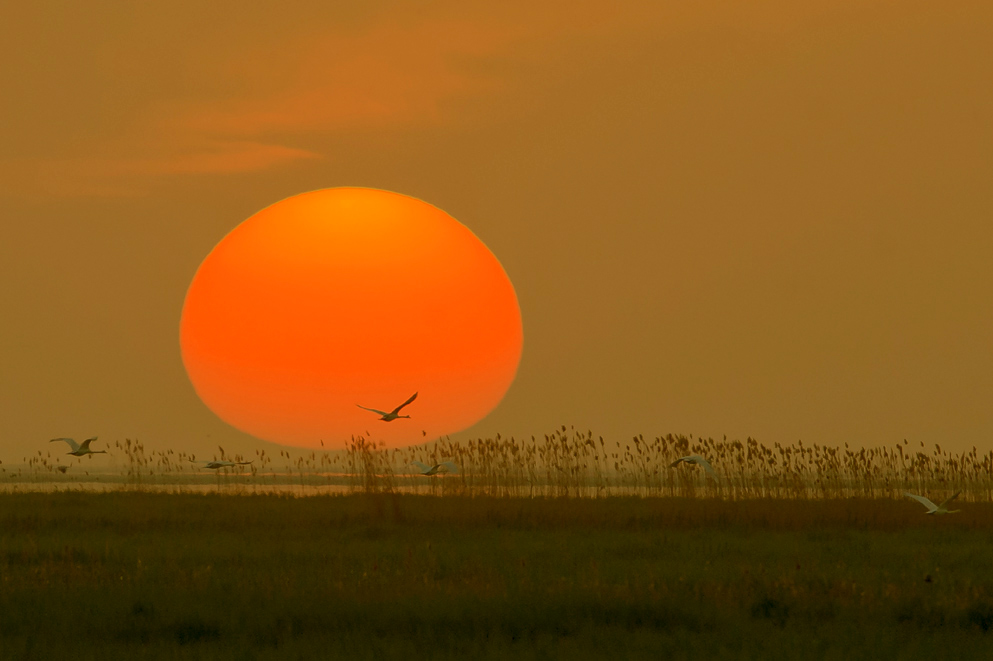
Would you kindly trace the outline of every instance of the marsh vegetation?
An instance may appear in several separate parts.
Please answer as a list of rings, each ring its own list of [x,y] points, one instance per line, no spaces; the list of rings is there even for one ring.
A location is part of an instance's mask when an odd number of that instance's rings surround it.
[[[213,487],[221,491],[247,493],[295,489],[295,493],[414,493],[450,496],[535,497],[594,497],[625,496],[743,499],[901,498],[905,490],[928,495],[962,491],[962,502],[993,501],[993,450],[982,453],[976,448],[958,453],[905,441],[887,447],[855,448],[798,443],[766,445],[750,437],[744,441],[668,435],[615,442],[564,427],[539,439],[491,438],[454,442],[446,438],[410,448],[391,449],[363,438],[354,438],[341,450],[304,451],[285,449],[273,455],[258,449],[252,457],[226,453],[223,447],[202,455],[147,449],[139,440],[114,442],[107,457],[66,457],[41,449],[18,464],[0,465],[0,487],[9,490],[40,483],[54,488],[97,483],[134,489]],[[412,468],[412,461],[433,465],[448,460],[458,466],[458,474],[427,478]],[[716,480],[694,465],[670,466],[675,459],[690,454],[706,456],[719,476]],[[251,465],[211,470],[194,465],[194,460],[251,461]]]
[[[219,447],[212,457],[148,450],[138,441],[115,442],[106,456],[68,459],[40,452],[0,471],[0,640],[5,658],[356,658],[845,658],[984,658],[993,642],[993,478],[993,453],[949,454],[940,447],[852,449],[668,436],[615,443],[564,428],[539,440],[483,439],[455,444],[447,439],[398,451],[356,438],[343,450],[232,456]],[[961,489],[961,513],[931,518],[903,490],[927,494],[937,501]],[[459,473],[429,477],[407,467],[413,462],[457,464]],[[716,468],[717,480],[698,466],[671,463],[688,453],[706,456]],[[252,462],[211,471],[192,462],[197,459]]]
[[[0,643],[4,658],[142,659],[433,658],[708,658],[985,659],[993,642],[993,504],[972,504],[954,517],[927,517],[916,502],[881,499],[549,498],[437,497],[382,493],[292,498],[269,495],[171,494],[124,491],[99,494],[73,492],[0,494]]]

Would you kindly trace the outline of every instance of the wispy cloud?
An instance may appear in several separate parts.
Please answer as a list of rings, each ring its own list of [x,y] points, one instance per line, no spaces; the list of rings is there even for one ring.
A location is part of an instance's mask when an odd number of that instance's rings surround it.
[[[461,96],[470,96],[499,90],[499,80],[473,66],[474,59],[496,54],[520,32],[511,26],[469,21],[425,20],[411,24],[379,22],[353,33],[312,33],[265,50],[236,50],[203,65],[215,79],[241,92],[182,101],[161,97],[140,110],[116,137],[80,147],[72,155],[56,154],[0,162],[8,192],[66,195],[119,195],[139,193],[163,178],[196,175],[219,175],[262,171],[323,157],[315,151],[286,145],[306,143],[309,137],[365,128],[396,128],[445,120],[445,104]]]
[[[180,153],[161,158],[123,163],[122,171],[130,170],[136,173],[153,175],[164,174],[193,174],[249,172],[266,169],[299,160],[322,158],[319,154],[307,150],[292,148],[280,145],[231,140],[218,142],[212,146],[205,144],[195,151]]]
[[[226,174],[259,171],[305,159],[320,159],[321,154],[274,144],[232,140],[203,141],[181,148],[171,145],[146,146],[138,150],[139,154],[94,154],[72,157],[42,158],[0,162],[0,171],[9,188],[23,193],[62,196],[127,196],[144,193],[151,182],[162,177],[181,175]]]
[[[515,37],[518,30],[507,26],[482,25],[470,22],[427,21],[414,25],[381,24],[355,35],[319,35],[297,44],[284,55],[271,62],[230,62],[226,68],[229,74],[248,82],[251,92],[239,98],[221,99],[192,107],[164,123],[175,129],[215,135],[245,137],[318,131],[328,132],[367,127],[398,126],[443,120],[443,104],[456,97],[498,91],[500,80],[473,67],[473,59],[495,54]],[[269,88],[252,86],[251,80],[272,80],[274,69],[284,72],[283,81]]]
[[[377,130],[390,131],[457,120],[463,101],[501,93],[508,85],[495,62],[516,52],[523,43],[539,61],[561,38],[603,30],[618,16],[607,10],[579,12],[567,7],[519,7],[506,9],[445,11],[440,14],[384,14],[361,21],[312,27],[304,24],[263,44],[249,38],[217,46],[198,44],[196,54],[177,54],[177,63],[164,73],[158,60],[153,68],[134,61],[121,68],[119,81],[105,75],[105,88],[78,102],[97,108],[120,95],[147,70],[174,82],[184,70],[196,79],[194,84],[156,86],[154,80],[139,80],[146,94],[116,125],[91,132],[100,136],[86,139],[71,134],[62,153],[61,142],[47,152],[0,162],[0,190],[22,194],[89,195],[138,194],[169,178],[258,172],[318,160],[327,136],[350,131]]]

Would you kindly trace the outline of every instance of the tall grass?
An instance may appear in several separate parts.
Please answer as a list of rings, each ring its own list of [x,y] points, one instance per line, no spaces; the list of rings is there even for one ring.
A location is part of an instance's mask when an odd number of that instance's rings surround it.
[[[857,448],[803,444],[767,446],[750,437],[744,441],[668,435],[646,440],[641,434],[625,442],[608,442],[589,433],[563,427],[539,440],[533,437],[524,441],[499,437],[455,443],[445,439],[421,447],[393,451],[393,465],[416,459],[429,463],[448,459],[462,467],[462,473],[454,477],[468,492],[497,496],[536,496],[596,497],[610,495],[800,499],[864,497],[869,498],[899,498],[907,490],[919,493],[960,490],[966,500],[989,501],[993,496],[993,450],[981,455],[976,447],[960,454],[949,453],[936,444],[929,452],[923,443],[913,449],[906,440],[889,447]],[[710,461],[721,478],[715,481],[697,466],[670,466],[675,459],[691,454],[700,454]]]
[[[755,498],[797,499],[866,498],[901,498],[904,491],[939,495],[961,490],[963,501],[993,501],[993,451],[950,453],[938,445],[913,447],[906,441],[885,447],[855,448],[802,443],[768,446],[750,437],[743,441],[667,434],[649,440],[640,435],[620,443],[564,426],[540,438],[519,439],[501,437],[455,441],[447,437],[418,446],[397,449],[360,437],[352,438],[342,450],[299,451],[284,449],[276,457],[257,449],[250,466],[210,471],[196,466],[196,455],[147,449],[140,441],[127,439],[112,446],[119,474],[96,473],[102,459],[55,457],[40,450],[17,466],[0,466],[0,484],[99,482],[119,483],[133,489],[169,485],[179,488],[200,484],[231,491],[290,486],[304,493],[325,488],[348,492],[383,493],[402,492],[466,496],[595,498],[621,495],[718,498],[732,500]],[[410,468],[412,460],[432,464],[452,460],[460,469],[457,474],[426,478]],[[697,466],[669,466],[676,458],[690,454],[700,454],[710,461],[721,478],[715,481]],[[219,448],[208,459],[248,460]]]

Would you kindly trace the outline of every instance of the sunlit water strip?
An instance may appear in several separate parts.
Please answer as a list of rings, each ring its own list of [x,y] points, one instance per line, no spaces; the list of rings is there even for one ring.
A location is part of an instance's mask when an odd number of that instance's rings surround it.
[[[86,478],[42,479],[8,479],[0,481],[0,494],[35,493],[124,493],[211,494],[230,496],[270,495],[292,497],[338,496],[366,493],[391,493],[445,497],[566,498],[591,499],[610,497],[667,498],[677,497],[705,499],[748,500],[756,498],[794,500],[819,500],[844,498],[903,499],[903,490],[890,487],[871,490],[843,488],[826,492],[814,489],[798,490],[777,489],[757,490],[726,484],[685,484],[680,488],[661,488],[653,486],[608,484],[575,484],[566,486],[547,483],[523,484],[505,484],[475,481],[468,483],[460,475],[424,476],[370,476],[351,474],[296,475],[270,473],[263,476],[228,474],[215,477],[187,474],[136,481],[114,474],[90,475]],[[963,494],[959,502],[990,501],[988,494]]]
[[[137,492],[178,494],[274,495],[293,497],[340,495],[358,493],[390,493],[444,496],[540,498],[549,497],[593,498],[609,496],[647,497],[677,494],[663,494],[657,489],[641,486],[571,485],[567,487],[549,483],[511,484],[475,479],[466,480],[462,475],[375,475],[336,473],[311,474],[270,473],[263,475],[231,474],[212,476],[200,474],[176,474],[136,480],[115,473],[91,474],[86,477],[28,476],[0,481],[0,493],[39,493],[82,492],[86,493]],[[702,486],[694,491],[697,497],[712,497],[718,495],[718,491]]]

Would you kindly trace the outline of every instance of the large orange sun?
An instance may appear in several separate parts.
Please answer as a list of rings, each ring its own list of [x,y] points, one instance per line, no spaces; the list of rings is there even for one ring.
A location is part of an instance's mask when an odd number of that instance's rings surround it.
[[[436,207],[415,198],[381,190],[362,188],[332,188],[293,196],[263,209],[233,229],[202,262],[187,292],[180,325],[182,359],[197,394],[212,411],[234,427],[265,440],[302,447],[341,446],[354,435],[367,436],[395,447],[459,431],[479,421],[499,403],[515,376],[522,350],[522,322],[514,288],[497,259],[467,227]],[[412,416],[385,422],[357,405],[389,412],[417,391],[419,397],[400,412]]]

